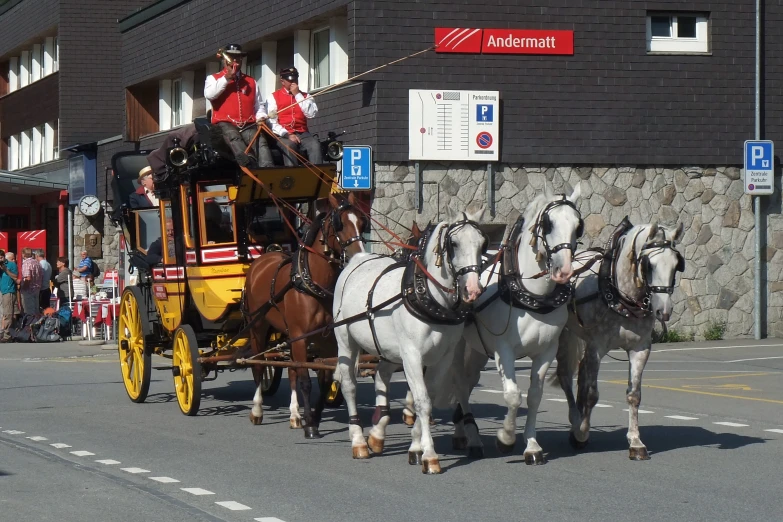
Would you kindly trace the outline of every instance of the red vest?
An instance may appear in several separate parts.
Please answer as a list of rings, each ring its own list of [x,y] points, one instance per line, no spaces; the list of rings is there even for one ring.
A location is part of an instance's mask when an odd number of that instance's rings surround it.
[[[274,98],[277,105],[278,115],[278,121],[289,133],[293,132],[297,133],[308,132],[307,119],[296,100],[295,96],[291,95],[285,88],[281,88],[273,93]],[[302,93],[305,98],[309,95]],[[288,107],[292,105],[293,103],[293,107]]]
[[[256,82],[252,77],[242,74],[239,80],[230,81],[223,92],[211,103],[213,110],[212,123],[229,122],[236,125],[255,122]],[[212,75],[216,80],[226,75],[224,71]]]

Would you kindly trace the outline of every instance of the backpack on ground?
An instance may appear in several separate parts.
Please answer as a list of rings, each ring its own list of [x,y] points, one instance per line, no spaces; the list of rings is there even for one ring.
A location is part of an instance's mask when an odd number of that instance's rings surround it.
[[[36,340],[39,342],[58,342],[61,340],[60,329],[60,320],[59,316],[53,315],[43,317],[45,318],[37,323]]]
[[[42,317],[40,314],[23,314],[11,328],[9,333],[12,340],[19,342],[34,342],[36,339],[34,332],[34,326],[41,321]]]

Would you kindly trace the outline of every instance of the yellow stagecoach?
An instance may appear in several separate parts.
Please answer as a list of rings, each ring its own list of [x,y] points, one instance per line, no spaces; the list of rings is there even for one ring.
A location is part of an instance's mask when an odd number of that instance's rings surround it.
[[[130,277],[122,294],[118,319],[118,349],[123,381],[130,400],[139,403],[146,399],[151,381],[151,354],[156,354],[171,360],[171,365],[155,369],[171,369],[180,410],[187,415],[195,415],[199,409],[202,381],[215,379],[221,370],[236,368],[235,357],[237,350],[249,347],[249,333],[242,332],[246,321],[241,307],[246,273],[252,261],[266,251],[296,249],[297,237],[284,222],[270,192],[290,205],[301,208],[311,217],[315,213],[315,200],[330,196],[336,174],[335,163],[318,165],[318,177],[306,167],[280,167],[246,170],[240,168],[206,122],[197,121],[193,138],[182,144],[175,137],[156,152],[165,154],[167,165],[154,171],[155,191],[159,201],[156,208],[131,209],[125,202],[136,189],[135,182],[141,169],[148,165],[150,151],[125,152],[114,155],[112,187],[116,209],[112,219],[121,228],[129,254]],[[279,366],[253,366],[254,378],[268,394],[274,393],[279,385],[283,368]],[[340,159],[341,145],[333,139],[323,145],[331,160]],[[281,335],[277,332],[271,332],[270,343]],[[296,217],[291,213],[289,221],[296,224]]]

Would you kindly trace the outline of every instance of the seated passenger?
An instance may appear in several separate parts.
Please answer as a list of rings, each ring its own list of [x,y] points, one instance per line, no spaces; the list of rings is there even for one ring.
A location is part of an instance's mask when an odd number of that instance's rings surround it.
[[[140,185],[136,191],[129,196],[129,205],[131,209],[137,209],[158,207],[158,199],[155,195],[154,190],[154,182],[152,176],[152,168],[147,166],[140,170],[138,179]]]
[[[145,257],[145,261],[151,266],[159,264],[163,262],[163,254],[162,237],[160,237],[152,242]],[[165,223],[166,225],[166,231],[168,252],[169,258],[173,259],[176,257],[174,227],[172,218],[167,218]]]
[[[230,225],[226,226],[223,221],[223,213],[219,204],[213,199],[207,199],[204,203],[204,218],[207,244],[211,244],[230,243],[234,241],[234,236],[232,231]]]

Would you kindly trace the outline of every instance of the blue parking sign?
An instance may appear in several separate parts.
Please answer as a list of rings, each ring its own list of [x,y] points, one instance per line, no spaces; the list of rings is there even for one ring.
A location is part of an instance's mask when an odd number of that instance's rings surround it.
[[[493,105],[487,104],[477,104],[476,107],[476,121],[482,123],[493,123]]]
[[[345,190],[370,190],[372,186],[372,171],[373,167],[372,150],[370,146],[345,146],[343,150],[342,165],[340,181],[341,188]]]
[[[744,145],[744,189],[746,194],[757,195],[771,195],[774,191],[774,142],[767,140],[747,140]]]

